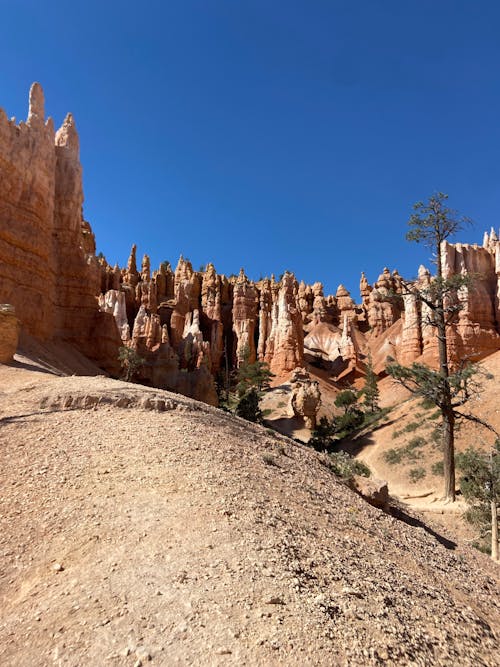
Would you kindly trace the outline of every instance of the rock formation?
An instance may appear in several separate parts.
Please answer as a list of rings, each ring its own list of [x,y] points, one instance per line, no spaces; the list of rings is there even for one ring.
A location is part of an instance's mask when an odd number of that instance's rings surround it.
[[[266,344],[266,351],[264,359],[270,365],[271,371],[277,375],[283,374],[303,365],[303,356],[304,352],[303,341],[303,326],[302,317],[298,302],[298,284],[293,274],[285,272],[279,284],[279,290],[274,291],[271,328]]]
[[[0,363],[9,363],[13,358],[17,348],[20,330],[20,324],[15,315],[15,310],[13,306],[9,304],[0,304]]]
[[[90,226],[82,217],[83,192],[78,137],[73,117],[68,114],[59,130],[55,133],[52,119],[45,119],[43,90],[37,82],[30,89],[28,120],[17,124],[0,109],[0,302],[12,303],[25,331],[42,339],[59,338],[74,344],[90,357],[106,364],[107,351],[100,348],[101,335],[109,344],[110,328],[114,326],[111,316],[99,313],[97,301],[101,279],[99,263],[94,254],[95,244]],[[115,335],[115,349],[119,343],[119,336]]]
[[[256,359],[255,334],[257,321],[258,293],[254,283],[248,280],[242,268],[234,286],[233,309],[233,330],[236,337],[236,360],[238,365],[245,360],[252,364]]]
[[[82,170],[79,158],[79,139],[73,116],[69,113],[56,133],[51,119],[45,119],[44,98],[40,84],[32,84],[27,122],[15,123],[0,108],[0,302],[12,304],[25,332],[43,339],[61,339],[71,343],[106,370],[118,375],[118,346],[131,346],[146,360],[138,378],[144,383],[185,393],[213,404],[217,402],[214,378],[222,371],[227,377],[244,359],[266,361],[279,382],[294,369],[307,363],[325,370],[333,380],[353,379],[364,372],[365,360],[370,353],[377,371],[382,374],[389,354],[406,364],[421,358],[433,364],[438,356],[435,328],[429,325],[430,310],[411,293],[411,282],[404,282],[398,272],[385,268],[372,286],[363,273],[360,282],[361,304],[357,304],[342,284],[334,295],[325,295],[322,283],[306,284],[287,271],[278,282],[272,276],[253,283],[241,269],[239,276],[220,276],[210,263],[202,273],[194,271],[190,262],[181,257],[174,272],[166,261],[153,271],[149,256],[145,254],[138,269],[137,247],[133,245],[126,267],[110,266],[102,256],[97,259],[95,241],[90,224],[83,218]],[[472,276],[471,285],[461,289],[459,297],[461,308],[448,334],[451,359],[478,358],[500,348],[500,243],[494,229],[484,236],[483,246],[442,243],[443,275],[463,274]],[[420,287],[430,283],[432,275],[422,266],[416,279]],[[3,326],[14,332],[12,313],[3,314]],[[307,402],[305,389],[296,404]]]
[[[290,404],[294,415],[303,418],[307,429],[314,430],[316,427],[317,414],[321,405],[321,395],[318,381],[312,380],[308,372],[303,368],[298,368],[294,370],[290,382],[292,388],[292,392],[290,400]]]

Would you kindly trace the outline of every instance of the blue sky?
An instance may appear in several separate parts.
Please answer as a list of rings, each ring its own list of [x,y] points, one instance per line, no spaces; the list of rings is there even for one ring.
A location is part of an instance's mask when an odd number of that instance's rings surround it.
[[[403,240],[412,203],[439,189],[450,194],[450,204],[477,222],[460,240],[481,243],[483,231],[500,222],[500,4],[494,0],[301,0],[214,0],[45,2],[0,0],[0,105],[11,117],[26,118],[29,85],[36,79],[44,86],[47,112],[60,124],[68,110],[74,113],[80,135],[85,197],[84,211],[109,262],[125,264],[132,242],[151,256],[154,267],[166,258],[175,264],[180,252],[191,259],[195,268],[212,260],[219,271],[229,274],[244,266],[252,279],[289,269],[308,282],[322,281],[330,293],[343,281],[357,300],[360,270],[373,282],[386,264],[407,276],[415,275],[419,263],[427,260],[427,250]]]

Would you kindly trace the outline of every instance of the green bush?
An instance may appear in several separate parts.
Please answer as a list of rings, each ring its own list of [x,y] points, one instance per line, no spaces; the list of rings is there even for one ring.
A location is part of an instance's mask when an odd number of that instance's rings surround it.
[[[442,460],[435,463],[431,466],[431,472],[434,476],[438,476],[442,477],[444,474],[444,464]]]
[[[313,431],[309,440],[308,445],[318,451],[324,451],[329,449],[333,444],[334,440],[334,436],[336,433],[336,426],[334,421],[329,421],[327,417],[323,416],[320,419],[316,427]]]
[[[391,465],[399,464],[401,462],[403,454],[403,449],[396,449],[392,448],[383,453],[383,457],[386,462]]]
[[[362,425],[364,421],[364,413],[358,409],[354,408],[338,417],[334,418],[335,428],[340,437],[344,437]]]
[[[426,476],[426,470],[422,467],[415,467],[417,468],[412,468],[409,472],[409,477],[412,483],[416,483],[418,481],[422,479]]]
[[[409,442],[406,447],[407,451],[410,451],[421,447],[426,444],[426,439],[421,436],[414,436]]]
[[[141,367],[145,364],[145,359],[140,356],[135,349],[131,347],[121,346],[119,349],[118,359],[121,365],[123,374],[122,377],[126,382],[131,382],[133,378],[138,372]]]
[[[344,481],[348,481],[352,479],[354,475],[359,475],[369,477],[371,473],[367,465],[350,456],[347,452],[341,451],[329,455],[329,459],[328,466],[333,473]]]
[[[251,422],[262,423],[263,417],[262,412],[259,407],[259,393],[255,387],[251,387],[248,391],[239,398],[235,411],[236,415]]]
[[[413,432],[419,428],[421,424],[419,423],[421,422],[410,422],[403,428],[403,432],[404,432],[408,433]]]
[[[440,425],[436,425],[432,430],[430,434],[430,438],[432,443],[435,445],[440,446],[442,443],[442,430]]]

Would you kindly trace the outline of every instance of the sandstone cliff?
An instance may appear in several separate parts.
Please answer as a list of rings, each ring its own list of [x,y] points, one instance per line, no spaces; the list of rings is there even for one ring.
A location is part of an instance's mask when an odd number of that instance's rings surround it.
[[[100,270],[95,254],[95,244],[90,226],[82,217],[83,190],[81,166],[79,160],[79,140],[73,117],[69,113],[57,133],[51,118],[45,119],[43,90],[37,82],[30,89],[28,120],[17,124],[14,119],[10,120],[0,108],[0,301],[12,304],[26,332],[43,339],[59,338],[73,343],[112,371],[117,362],[108,356],[115,353],[119,341],[112,319],[99,312],[97,301],[100,285]],[[103,349],[99,348],[101,340],[106,341]]]

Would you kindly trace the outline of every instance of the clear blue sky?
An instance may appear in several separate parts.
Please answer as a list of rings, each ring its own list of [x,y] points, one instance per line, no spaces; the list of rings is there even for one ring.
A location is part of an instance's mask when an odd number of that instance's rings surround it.
[[[81,1],[0,0],[0,105],[11,116],[26,118],[28,88],[38,79],[45,89],[47,111],[60,125],[67,110],[74,113],[80,135],[84,173],[85,213],[96,234],[98,246],[111,263],[125,263],[133,241],[157,263],[168,258],[174,265],[182,252],[196,267],[212,260],[219,271],[229,274],[244,266],[251,278],[290,269],[307,281],[321,280],[330,293],[343,281],[357,299],[360,270],[373,282],[386,264],[411,277],[428,252],[403,240],[412,203],[438,189],[450,194],[450,204],[477,222],[460,240],[481,242],[483,230],[500,224],[500,3],[495,0],[249,0]]]

